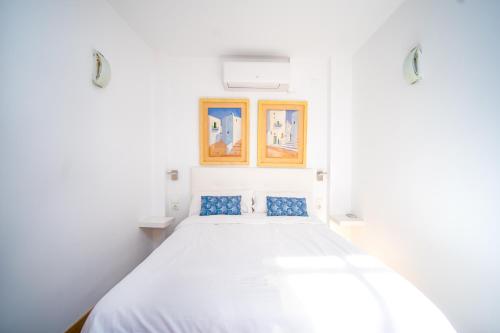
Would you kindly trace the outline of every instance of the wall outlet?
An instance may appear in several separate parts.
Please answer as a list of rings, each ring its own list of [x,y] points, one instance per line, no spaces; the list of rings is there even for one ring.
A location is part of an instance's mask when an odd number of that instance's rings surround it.
[[[178,201],[171,201],[170,206],[173,211],[179,211],[180,209],[180,202]]]
[[[317,198],[316,199],[316,208],[319,210],[323,209],[322,208],[323,202],[323,198],[319,197]]]

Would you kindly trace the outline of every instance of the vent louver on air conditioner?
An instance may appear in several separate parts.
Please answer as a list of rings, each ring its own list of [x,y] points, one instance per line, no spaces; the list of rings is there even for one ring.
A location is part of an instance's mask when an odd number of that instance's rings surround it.
[[[247,91],[288,91],[290,83],[290,63],[288,59],[285,60],[275,61],[254,60],[246,61],[226,61],[223,65],[223,83],[226,90]]]

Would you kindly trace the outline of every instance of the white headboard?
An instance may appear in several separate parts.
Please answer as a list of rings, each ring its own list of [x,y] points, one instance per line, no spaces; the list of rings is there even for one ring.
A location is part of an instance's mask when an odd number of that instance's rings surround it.
[[[326,181],[320,182],[316,180],[316,169],[296,169],[237,167],[193,167],[191,170],[191,194],[199,192],[218,190],[251,189],[257,191],[281,191],[308,192],[313,194],[314,200],[315,214],[322,219],[324,214],[326,219]]]

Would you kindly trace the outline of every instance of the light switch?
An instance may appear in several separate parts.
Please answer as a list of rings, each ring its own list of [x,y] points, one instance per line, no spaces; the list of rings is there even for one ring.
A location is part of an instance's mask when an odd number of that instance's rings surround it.
[[[179,211],[180,209],[180,202],[178,201],[171,201],[171,209],[175,211]]]

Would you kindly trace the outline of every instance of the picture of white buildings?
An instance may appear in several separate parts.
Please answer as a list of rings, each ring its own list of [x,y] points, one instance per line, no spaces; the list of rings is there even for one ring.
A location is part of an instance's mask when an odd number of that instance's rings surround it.
[[[228,154],[230,153],[233,147],[236,143],[240,142],[241,138],[241,117],[237,117],[235,114],[230,114],[223,118],[221,124],[222,122],[222,140],[226,145],[226,149]]]
[[[216,142],[220,141],[221,135],[221,119],[209,115],[208,117],[209,125],[209,144],[211,145],[216,143]]]
[[[241,109],[229,108],[208,108],[209,136],[210,156],[239,156],[241,153]]]
[[[294,110],[269,110],[267,113],[267,144],[268,150],[271,149],[274,153],[273,155],[279,154],[288,156],[295,155],[298,151],[298,111]]]

